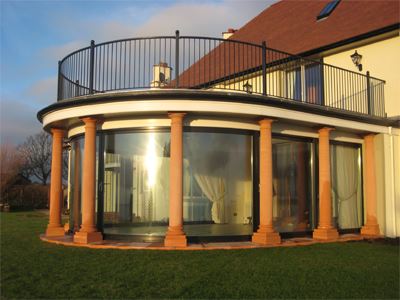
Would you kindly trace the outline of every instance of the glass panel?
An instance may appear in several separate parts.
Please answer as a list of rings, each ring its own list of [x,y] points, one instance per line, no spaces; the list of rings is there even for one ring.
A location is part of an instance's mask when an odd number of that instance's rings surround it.
[[[82,189],[81,185],[83,156],[83,137],[75,139],[71,141],[71,149],[70,153],[71,157],[70,164],[71,171],[70,172],[70,181],[69,198],[70,214],[70,218],[69,222],[71,231],[78,231],[81,224],[81,199]]]
[[[305,68],[305,72],[306,94],[306,99],[308,103],[322,104],[322,80],[321,67],[318,63],[313,65],[307,65]]]
[[[295,69],[286,73],[287,96],[290,99],[292,99],[300,101],[302,100],[301,89],[302,84],[301,79],[301,68],[299,67]]]
[[[80,136],[82,137],[74,138],[71,142],[71,149],[70,156],[71,154],[70,169],[71,167],[69,183],[70,187],[69,194],[70,216],[69,222],[71,231],[78,231],[81,225],[82,219],[82,170],[84,154],[84,136]],[[98,143],[99,141],[97,136],[96,139],[96,185],[95,183],[96,190],[95,207],[96,211],[97,211],[98,179],[97,181],[98,167]],[[95,224],[97,220],[97,215],[95,215]]]
[[[105,135],[104,178],[104,234],[151,235],[164,235],[167,229],[169,212],[169,133],[159,133],[148,132],[144,133],[111,133]]]
[[[349,229],[360,228],[362,224],[362,203],[361,170],[361,161],[360,148],[349,145],[334,145],[330,145],[331,161],[332,198],[332,208],[333,221],[336,226],[341,229]]]
[[[312,199],[313,195],[312,182],[314,177],[312,165],[312,150],[313,144],[309,142],[292,141],[288,139],[282,139],[274,138],[272,142],[273,144],[273,219],[275,229],[280,232],[285,232],[306,231],[312,229]]]
[[[330,2],[329,2],[322,10],[317,17],[317,20],[324,18],[330,15],[332,12],[336,7],[340,1],[341,0],[335,0]]]
[[[184,230],[188,236],[213,236],[236,235],[251,235],[252,229],[252,136],[235,134],[219,133],[184,132]]]

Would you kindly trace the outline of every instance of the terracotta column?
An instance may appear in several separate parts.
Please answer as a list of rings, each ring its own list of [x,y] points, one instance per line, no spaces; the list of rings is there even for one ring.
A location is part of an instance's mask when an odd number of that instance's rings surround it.
[[[97,119],[91,117],[81,118],[85,125],[84,154],[82,172],[82,224],[80,230],[74,236],[74,242],[79,243],[88,243],[100,241],[102,240],[102,234],[98,232],[95,223],[95,208],[96,186],[96,131]]]
[[[324,127],[319,130],[319,200],[319,221],[318,228],[314,230],[313,234],[313,238],[323,240],[329,240],[338,238],[338,231],[332,225],[332,210],[331,187],[330,160],[330,147],[329,138],[330,132],[333,128]]]
[[[51,172],[50,195],[50,206],[49,223],[46,232],[46,236],[64,236],[64,228],[61,224],[62,190],[62,149],[64,133],[64,130],[54,128],[51,129],[52,137],[52,151]]]
[[[259,122],[260,124],[260,191],[259,195],[260,207],[260,223],[258,231],[252,235],[252,242],[265,245],[270,244],[277,244],[281,242],[279,233],[275,232],[273,226],[273,186],[272,182],[273,178],[272,173],[272,136],[271,129],[273,120],[268,119],[264,119]]]
[[[169,225],[164,242],[165,246],[172,247],[186,247],[187,243],[186,236],[183,230],[183,151],[183,118],[186,113],[170,113],[169,116],[171,120],[170,155],[170,191],[169,214]]]
[[[362,235],[379,235],[380,233],[379,225],[377,221],[377,211],[376,188],[376,173],[375,166],[374,143],[374,134],[369,134],[364,137],[365,155],[365,187],[366,209],[367,215],[366,220],[366,224],[362,227],[361,232]]]

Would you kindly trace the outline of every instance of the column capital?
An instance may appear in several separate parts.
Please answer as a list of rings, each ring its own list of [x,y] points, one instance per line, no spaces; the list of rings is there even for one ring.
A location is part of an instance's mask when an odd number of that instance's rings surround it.
[[[272,123],[276,120],[265,118],[262,119],[258,121],[258,122],[260,126],[260,128],[270,128],[272,127]]]
[[[95,117],[90,117],[90,116],[88,117],[81,117],[80,120],[82,120],[84,122],[85,126],[96,126],[99,122],[99,118]]]
[[[176,119],[180,119],[182,120],[187,113],[183,112],[168,112],[168,117],[173,120]]]
[[[329,127],[323,126],[325,127],[320,127],[318,130],[319,135],[329,135],[330,131],[332,131],[336,129],[333,127]]]
[[[65,130],[60,128],[51,128],[50,131],[53,137],[62,137],[60,138],[64,137],[65,133]]]
[[[363,135],[362,136],[365,141],[370,140],[368,141],[373,141],[376,135],[375,133],[367,133]]]

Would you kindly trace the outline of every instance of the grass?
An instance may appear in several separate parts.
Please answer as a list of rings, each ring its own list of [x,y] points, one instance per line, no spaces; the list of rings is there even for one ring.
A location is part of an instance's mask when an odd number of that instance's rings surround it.
[[[44,232],[48,218],[39,212],[1,213],[1,294],[3,299],[18,298],[179,298],[380,298],[399,298],[399,246],[380,243],[358,242],[323,244],[301,247],[236,250],[206,251],[167,251],[101,250],[59,246],[39,241],[39,234]]]

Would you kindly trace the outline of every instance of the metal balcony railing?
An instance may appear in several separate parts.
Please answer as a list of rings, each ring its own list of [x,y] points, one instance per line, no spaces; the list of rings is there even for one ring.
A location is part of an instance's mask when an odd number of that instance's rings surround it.
[[[250,93],[327,107],[380,117],[385,117],[384,98],[384,81],[370,76],[368,71],[366,75],[269,48],[264,43],[260,45],[235,40],[192,36],[180,36],[178,30],[175,36],[125,39],[96,44],[93,40],[89,47],[83,48],[72,53],[59,62],[58,81],[58,101],[90,94],[122,90],[157,88],[218,89]]]

